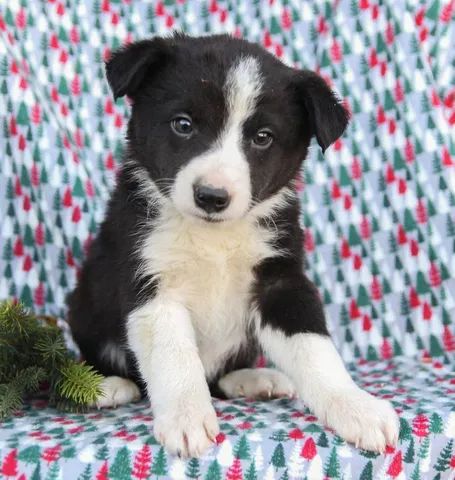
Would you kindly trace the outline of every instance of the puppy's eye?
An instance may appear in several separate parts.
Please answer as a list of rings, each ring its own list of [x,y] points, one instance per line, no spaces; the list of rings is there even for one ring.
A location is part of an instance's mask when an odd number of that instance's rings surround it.
[[[272,133],[268,130],[266,129],[262,129],[257,132],[253,138],[253,146],[257,147],[258,148],[264,149],[270,146],[273,141],[273,137]]]
[[[193,130],[193,126],[192,121],[190,117],[185,115],[180,115],[176,117],[171,121],[171,126],[174,132],[179,136],[188,137],[192,134]]]

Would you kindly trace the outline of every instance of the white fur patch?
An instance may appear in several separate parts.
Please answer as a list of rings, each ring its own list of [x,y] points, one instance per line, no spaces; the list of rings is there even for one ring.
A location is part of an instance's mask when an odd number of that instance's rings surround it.
[[[126,374],[127,372],[127,365],[126,352],[122,347],[117,344],[112,342],[108,342],[101,350],[100,357],[121,373]]]
[[[272,218],[275,213],[286,206],[291,200],[295,198],[295,191],[288,187],[284,187],[277,192],[277,193],[266,199],[254,205],[248,213],[247,215],[253,218],[258,219],[267,219],[272,221]]]
[[[157,297],[174,301],[186,306],[190,315],[200,356],[208,379],[212,377],[230,353],[237,351],[246,339],[247,323],[250,317],[250,291],[253,280],[253,267],[264,258],[278,254],[271,246],[275,232],[259,227],[254,217],[246,217],[240,220],[217,224],[213,224],[180,215],[171,205],[162,207],[161,214],[154,224],[150,234],[145,238],[139,253],[142,260],[142,274],[150,276],[158,282]]]
[[[227,209],[220,213],[212,215],[213,218],[226,220],[241,218],[249,209],[251,202],[251,183],[249,165],[242,149],[242,125],[253,114],[257,97],[261,94],[262,83],[258,61],[251,57],[244,57],[238,63],[234,65],[228,73],[224,88],[227,101],[228,115],[225,126],[219,137],[208,151],[190,161],[176,176],[172,196],[174,203],[179,211],[185,214],[200,216],[204,214],[196,206],[193,199],[193,185],[197,182],[219,188],[225,188],[231,197],[231,201]]]
[[[169,201],[161,192],[156,184],[151,179],[147,171],[139,163],[131,159],[125,162],[125,166],[135,167],[130,170],[130,174],[138,184],[138,188],[134,195],[139,197],[147,202],[148,206],[147,217],[155,207],[159,207]]]
[[[322,335],[307,333],[296,334],[288,337],[281,332],[267,326],[263,328],[259,325],[259,318],[257,318],[257,335],[266,355],[293,380],[298,394],[309,408],[325,423],[345,439],[364,449],[384,452],[386,445],[397,445],[399,426],[398,418],[390,402],[374,397],[356,386],[346,369],[330,338]]]

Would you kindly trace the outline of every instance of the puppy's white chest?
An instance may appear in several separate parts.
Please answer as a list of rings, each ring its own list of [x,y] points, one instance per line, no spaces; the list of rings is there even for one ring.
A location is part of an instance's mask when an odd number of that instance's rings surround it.
[[[219,365],[233,350],[237,350],[245,340],[247,324],[250,313],[250,300],[252,284],[254,280],[253,267],[265,257],[270,256],[273,252],[269,245],[269,234],[252,223],[244,221],[226,226],[199,223],[177,216],[168,216],[157,223],[153,231],[144,242],[142,254],[145,264],[144,272],[155,277],[158,282],[158,295],[182,303],[190,312],[201,359],[203,363],[208,377],[215,373]]]

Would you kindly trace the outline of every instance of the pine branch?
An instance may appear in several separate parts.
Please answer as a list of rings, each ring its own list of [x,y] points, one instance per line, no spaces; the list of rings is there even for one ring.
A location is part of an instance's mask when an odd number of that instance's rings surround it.
[[[27,393],[32,393],[36,392],[39,388],[40,384],[46,377],[46,372],[42,367],[31,366],[17,372],[16,377],[9,384],[13,383],[21,391],[23,395]]]
[[[2,330],[9,333],[10,336],[21,337],[30,335],[30,328],[34,322],[31,316],[27,312],[23,306],[19,304],[15,304],[11,302],[4,302],[0,304],[0,314]]]
[[[69,361],[67,365],[60,370],[61,378],[57,384],[57,389],[62,397],[77,404],[87,405],[95,402],[102,392],[100,387],[103,376],[97,373],[94,368],[84,363],[78,363],[74,361]]]
[[[86,413],[90,409],[90,404],[85,405],[83,404],[77,404],[70,400],[60,398],[54,401],[54,405],[56,409],[62,411],[70,413]]]
[[[49,317],[37,317],[32,315],[20,305],[9,302],[2,302],[0,306],[0,419],[5,418],[21,407],[24,396],[38,390],[41,383],[45,380],[49,385],[49,392],[50,402],[58,407],[72,411],[79,411],[84,410],[97,399],[101,392],[100,388],[102,377],[90,366],[75,361],[72,354],[67,350],[62,332],[58,328],[55,320]]]
[[[3,343],[0,338],[0,384],[5,383],[13,376],[17,368],[17,357],[18,353],[16,348],[14,346]]]
[[[8,417],[13,414],[16,410],[20,409],[22,405],[22,392],[13,382],[0,385],[0,419],[4,419]]]
[[[40,336],[35,343],[34,347],[35,351],[39,354],[44,362],[53,365],[64,362],[68,356],[67,349],[61,334],[57,330],[57,334],[51,335],[53,329],[49,328],[43,328],[43,334],[45,331],[46,335]]]

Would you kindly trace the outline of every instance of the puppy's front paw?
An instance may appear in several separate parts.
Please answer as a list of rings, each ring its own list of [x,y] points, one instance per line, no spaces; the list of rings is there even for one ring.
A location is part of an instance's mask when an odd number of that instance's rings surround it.
[[[185,457],[200,457],[208,448],[214,444],[215,439],[219,432],[219,427],[215,411],[211,403],[190,406],[191,404],[183,399],[180,406],[173,408],[171,405],[167,411],[156,416],[154,424],[154,433],[159,442],[172,454]]]
[[[377,398],[358,388],[354,388],[333,394],[328,403],[324,418],[328,426],[334,429],[343,439],[363,449],[383,453],[388,445],[395,446],[398,440],[399,430],[399,419],[390,402]]]

